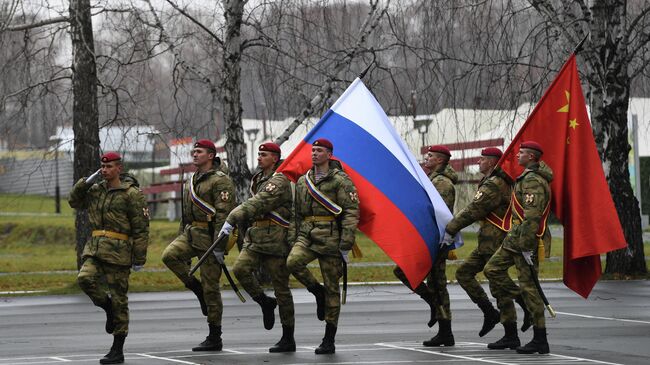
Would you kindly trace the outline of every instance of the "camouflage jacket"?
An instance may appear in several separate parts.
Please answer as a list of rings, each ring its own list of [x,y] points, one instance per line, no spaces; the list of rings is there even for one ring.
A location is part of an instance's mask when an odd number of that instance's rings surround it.
[[[510,204],[511,190],[512,181],[508,175],[497,166],[491,173],[483,178],[479,184],[478,189],[472,202],[455,215],[447,225],[445,230],[453,236],[462,229],[477,221],[480,221],[480,227],[478,233],[478,252],[481,254],[493,254],[500,245],[506,235],[507,232],[497,227],[485,218],[492,212],[502,219]]]
[[[290,239],[295,234],[297,244],[307,248],[319,254],[335,256],[339,256],[339,249],[350,250],[355,242],[355,236],[357,225],[359,221],[359,201],[356,188],[348,175],[344,173],[339,161],[331,160],[329,173],[318,182],[314,181],[314,168],[306,172],[315,184],[318,190],[338,205],[342,207],[342,211],[334,221],[309,221],[309,216],[334,216],[331,212],[327,210],[309,194],[306,183],[305,176],[301,176],[296,184],[295,201],[295,225],[294,232],[290,232]]]
[[[122,184],[117,188],[108,188],[106,180],[93,184],[87,184],[83,177],[75,184],[70,193],[69,202],[70,206],[75,209],[88,209],[89,219],[92,230],[104,230],[128,235],[128,240],[123,240],[101,236],[91,237],[84,246],[83,257],[93,257],[103,262],[123,266],[144,265],[146,261],[147,248],[149,240],[149,215],[146,200],[140,189],[137,180],[129,174],[121,174],[120,179]]]
[[[451,166],[447,164],[439,167],[437,170],[430,173],[429,177],[434,186],[451,212],[453,213],[455,200],[455,189],[454,185],[458,182],[458,176]]]
[[[235,188],[231,178],[220,170],[212,169],[204,173],[197,172],[184,182],[182,225],[190,239],[192,247],[200,251],[205,251],[210,247],[216,236],[226,219],[228,215],[235,206]],[[216,211],[215,216],[209,219],[208,215],[197,206],[192,200],[190,190],[191,184],[194,184],[194,189],[197,196],[214,207]],[[208,223],[212,225],[212,238],[210,235],[210,229],[208,228],[192,225],[194,222]],[[225,250],[226,242],[216,250]]]
[[[550,183],[553,177],[553,171],[543,162],[528,167],[517,179],[514,188],[514,193],[524,210],[524,219],[520,223],[518,219],[513,219],[513,224],[511,230],[506,237],[503,243],[504,249],[516,252],[528,251],[537,252],[538,240],[536,236],[543,213],[551,198],[551,194]]]
[[[255,220],[254,224],[247,229],[244,240],[244,248],[263,254],[281,256],[288,256],[290,246],[287,241],[287,229],[277,224],[270,222],[266,214],[273,211],[289,222],[292,220],[292,194],[291,183],[285,175],[280,173],[275,173],[264,177],[262,171],[253,176],[251,184],[251,192],[255,192],[253,196],[230,212],[226,221],[232,225],[246,223]]]

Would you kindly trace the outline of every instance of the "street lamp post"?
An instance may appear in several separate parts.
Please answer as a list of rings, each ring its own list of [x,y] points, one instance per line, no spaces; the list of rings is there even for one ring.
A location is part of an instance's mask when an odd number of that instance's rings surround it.
[[[414,118],[414,125],[415,129],[417,129],[420,134],[421,138],[421,147],[425,147],[426,146],[426,142],[425,138],[427,133],[428,133],[428,127],[432,120],[433,119],[425,118]]]
[[[55,210],[56,214],[60,214],[61,212],[60,195],[59,174],[58,153],[59,145],[62,139],[56,138],[52,138],[51,140],[54,144],[54,149],[55,171]]]
[[[259,129],[255,128],[251,129],[246,130],[247,135],[250,142],[251,148],[251,170],[254,170],[255,166],[255,147],[254,143],[257,137],[258,132],[259,134]]]
[[[151,155],[151,181],[150,186],[153,186],[155,182],[155,151],[156,153],[155,146],[155,139],[158,133],[152,133],[148,135],[149,142],[150,140],[152,150]],[[152,194],[152,198],[153,202],[151,205],[151,216],[153,217],[155,216],[157,203],[155,202],[156,198],[156,194]]]

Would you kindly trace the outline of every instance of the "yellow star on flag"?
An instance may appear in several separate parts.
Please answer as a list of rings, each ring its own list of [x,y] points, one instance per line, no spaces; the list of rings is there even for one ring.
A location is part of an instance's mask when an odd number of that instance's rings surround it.
[[[576,118],[572,119],[570,119],[569,122],[569,127],[575,130],[575,128],[580,124],[578,123]]]

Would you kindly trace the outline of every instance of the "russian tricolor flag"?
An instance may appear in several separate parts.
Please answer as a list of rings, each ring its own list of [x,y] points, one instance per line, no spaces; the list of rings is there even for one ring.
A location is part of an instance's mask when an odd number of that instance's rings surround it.
[[[358,189],[361,212],[359,229],[378,245],[403,270],[413,287],[419,285],[429,272],[437,254],[445,227],[452,216],[442,199],[406,145],[400,138],[377,101],[358,77],[347,89],[306,136],[278,169],[294,182],[312,167],[311,156],[312,142],[319,138],[329,139],[334,145],[334,158],[340,161]]]

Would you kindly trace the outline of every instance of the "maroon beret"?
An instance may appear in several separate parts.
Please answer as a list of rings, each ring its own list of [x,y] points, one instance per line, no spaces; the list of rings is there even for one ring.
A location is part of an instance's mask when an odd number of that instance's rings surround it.
[[[119,161],[121,160],[121,156],[116,152],[107,152],[101,156],[101,162],[108,163],[106,162]]]
[[[482,156],[491,157],[501,158],[503,154],[501,150],[495,147],[489,147],[482,150],[481,153]]]
[[[526,141],[522,143],[521,142],[520,148],[532,149],[537,151],[541,154],[543,154],[543,150],[542,146],[538,143],[534,141]]]
[[[262,144],[261,144],[258,149],[260,151],[266,151],[281,154],[281,151],[280,146],[272,142],[267,142]]]
[[[449,149],[446,147],[442,145],[431,145],[433,146],[429,146],[428,151],[430,152],[434,152],[446,155],[449,157],[451,157],[451,153]]]
[[[207,139],[200,139],[194,144],[194,148],[203,148],[211,150],[215,153],[216,153],[216,148],[215,144],[211,141]]]
[[[324,138],[320,138],[320,139],[315,140],[312,145],[315,146],[319,146],[327,148],[331,151],[333,151],[333,144],[328,140]]]

